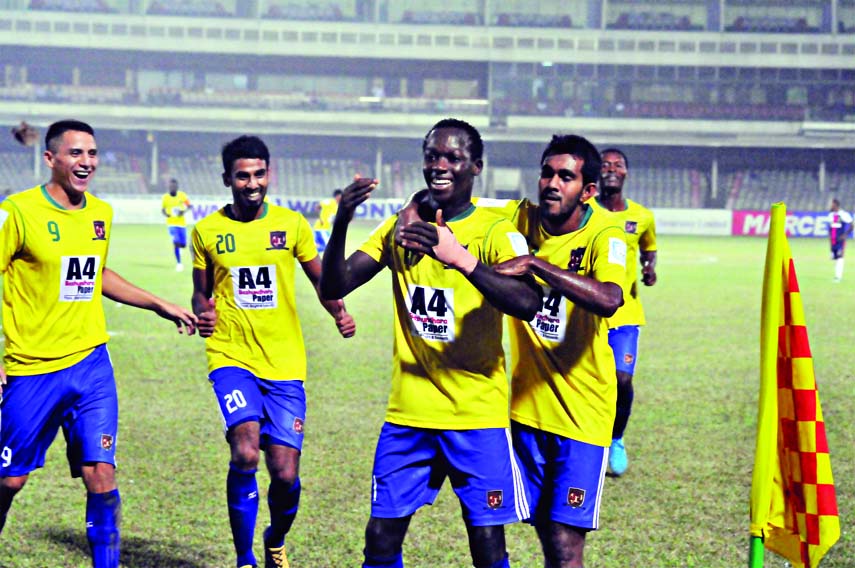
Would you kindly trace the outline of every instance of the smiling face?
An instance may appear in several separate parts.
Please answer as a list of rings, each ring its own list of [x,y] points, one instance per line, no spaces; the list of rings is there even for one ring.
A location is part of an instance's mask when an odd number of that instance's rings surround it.
[[[601,188],[604,194],[612,194],[621,192],[628,173],[627,165],[624,158],[620,153],[614,152],[605,152],[602,156],[601,175],[600,182]]]
[[[458,128],[449,127],[434,129],[425,141],[423,157],[423,174],[432,199],[441,208],[448,210],[455,210],[470,202],[475,177],[481,173],[484,162],[480,159],[473,159],[470,149],[471,141],[468,132]]]
[[[98,152],[94,136],[83,131],[67,130],[58,139],[52,142],[44,154],[45,161],[52,171],[50,183],[62,189],[72,203],[79,201],[87,190],[90,182],[98,166]]]
[[[567,154],[555,154],[544,159],[538,186],[539,192],[539,202],[541,218],[548,231],[553,234],[559,234],[575,230],[575,226],[571,227],[574,212],[581,212],[581,204],[596,193],[596,183],[584,184],[582,172],[584,161],[580,158]]]
[[[241,211],[257,210],[263,203],[267,192],[268,180],[268,170],[266,161],[258,158],[241,158],[234,161],[230,173],[223,173],[224,184],[232,189],[233,201],[236,208]]]

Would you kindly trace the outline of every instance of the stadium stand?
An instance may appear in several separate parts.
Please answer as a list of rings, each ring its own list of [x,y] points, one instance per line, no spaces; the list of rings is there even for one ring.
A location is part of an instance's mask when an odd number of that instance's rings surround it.
[[[234,12],[228,10],[219,2],[208,0],[153,0],[150,4],[147,10],[147,14],[156,15],[180,16],[189,17],[227,17],[234,16]]]
[[[352,21],[356,20],[356,14],[351,11],[346,14],[340,4],[336,3],[311,3],[304,5],[293,3],[280,3],[270,2],[264,17],[276,19],[320,21]]]
[[[16,191],[36,185],[39,181],[33,175],[33,157],[31,153],[19,151],[20,152],[0,152],[0,178],[2,178],[2,190]]]
[[[494,23],[498,26],[527,27],[546,27],[569,28],[573,27],[573,21],[571,16],[567,14],[537,14],[514,12],[501,12],[496,15]]]
[[[761,210],[768,209],[772,203],[780,201],[786,202],[790,210],[799,211],[822,210],[828,207],[829,194],[818,191],[819,183],[815,173],[807,170],[787,169],[756,169],[753,168],[728,172],[722,179],[721,190],[728,195],[726,208],[740,210]]]
[[[646,30],[697,31],[705,29],[703,25],[693,23],[690,16],[686,15],[676,15],[670,12],[657,12],[644,11],[640,12],[621,12],[615,20],[607,25],[607,29]]]
[[[292,158],[272,157],[269,193],[275,196],[328,197],[331,192],[350,180],[355,173],[371,171],[369,167],[364,163],[354,159],[334,158]],[[222,164],[218,155],[193,154],[181,156],[173,155],[167,156],[162,160],[160,170],[163,177],[174,177],[181,180],[181,189],[191,195],[212,195],[224,191],[220,175]],[[378,189],[376,195],[380,197],[392,197],[382,185]]]

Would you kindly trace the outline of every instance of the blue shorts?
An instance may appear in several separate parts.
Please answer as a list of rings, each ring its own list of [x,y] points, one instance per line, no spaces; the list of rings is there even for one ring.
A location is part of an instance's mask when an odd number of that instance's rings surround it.
[[[81,361],[68,368],[45,374],[8,377],[0,404],[0,477],[25,475],[44,466],[46,453],[61,427],[67,443],[67,456],[72,477],[80,477],[82,464],[101,462],[115,465],[115,451],[118,423],[118,400],[112,364],[106,346],[102,344]]]
[[[187,238],[186,227],[180,226],[169,226],[168,229],[174,245],[181,247],[185,247],[187,242]]]
[[[324,251],[328,243],[329,239],[331,235],[331,231],[327,230],[317,230],[317,229],[313,231],[315,244],[319,254]]]
[[[534,515],[529,522],[533,524],[549,521],[556,521],[581,529],[594,530],[598,528],[600,508],[608,457],[608,448],[589,444],[512,422],[513,443],[519,457],[531,496]]]
[[[841,241],[839,242],[833,242],[831,245],[831,250],[832,260],[838,259],[844,257],[845,247],[845,241]]]
[[[244,422],[255,421],[260,422],[261,447],[265,448],[270,444],[289,446],[301,451],[303,442],[303,434],[306,411],[306,399],[303,381],[297,380],[268,380],[259,378],[247,370],[237,367],[222,367],[210,373],[209,378],[218,402],[226,431]]]
[[[617,371],[621,371],[634,376],[634,370],[637,362],[638,342],[640,327],[636,325],[627,325],[609,329],[609,344],[613,351]]]
[[[457,431],[429,429],[402,426],[386,422],[382,427],[374,458],[371,504],[371,516],[381,518],[401,518],[411,515],[422,506],[433,503],[445,478],[449,478],[452,486],[461,503],[464,519],[474,526],[504,525],[529,518],[528,496],[517,459],[514,453],[509,429],[498,428]]]

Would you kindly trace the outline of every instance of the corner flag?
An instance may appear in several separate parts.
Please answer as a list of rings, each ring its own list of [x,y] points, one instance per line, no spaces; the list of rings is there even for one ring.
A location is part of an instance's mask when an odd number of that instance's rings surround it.
[[[760,568],[763,564],[763,546],[786,558],[797,568],[815,568],[829,548],[840,538],[840,527],[828,448],[801,299],[793,261],[785,233],[786,206],[781,202],[772,206],[766,258],[761,315],[760,387],[755,458],[750,502],[751,568]]]

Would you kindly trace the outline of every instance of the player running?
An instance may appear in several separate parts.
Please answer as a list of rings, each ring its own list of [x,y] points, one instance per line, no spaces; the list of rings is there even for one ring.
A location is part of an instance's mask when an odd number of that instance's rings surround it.
[[[227,483],[227,502],[238,567],[255,567],[257,563],[252,548],[258,508],[258,488],[256,476],[260,450],[264,450],[270,481],[268,496],[270,524],[263,533],[266,567],[288,567],[284,541],[297,513],[301,489],[298,472],[306,415],[305,380],[307,363],[295,297],[295,260],[316,289],[320,278],[321,264],[307,220],[300,213],[266,202],[270,158],[267,146],[256,136],[240,136],[222,148],[223,183],[232,190],[233,202],[197,223],[192,234],[194,291],[192,298],[193,309],[199,317],[200,334],[205,337],[210,380],[222,413],[231,454]],[[341,300],[321,301],[345,338],[355,334],[355,325]]]
[[[640,327],[646,324],[644,312],[639,298],[638,271],[639,261],[641,266],[642,284],[653,287],[657,280],[656,270],[657,252],[654,215],[650,210],[623,196],[623,187],[628,175],[628,161],[621,149],[609,148],[602,152],[602,168],[600,182],[600,192],[593,204],[611,212],[618,224],[624,228],[628,247],[626,267],[626,289],[625,304],[608,320],[609,330],[609,342],[613,350],[617,372],[618,391],[616,413],[609,456],[609,469],[616,477],[624,474],[628,466],[628,460],[624,442],[624,433],[631,413],[634,394],[632,382],[637,361]]]
[[[176,271],[183,271],[183,266],[181,256],[181,249],[186,247],[187,243],[185,214],[190,206],[190,200],[185,192],[178,190],[178,181],[174,178],[169,179],[169,191],[162,196],[162,214],[166,217],[166,221],[170,235],[172,239],[176,264]]]
[[[65,436],[72,477],[82,477],[86,490],[86,532],[95,568],[119,567],[121,501],[115,478],[115,456],[118,422],[118,404],[114,372],[106,346],[108,339],[101,297],[152,311],[177,324],[179,332],[194,333],[196,316],[133,285],[105,266],[112,227],[112,207],[87,192],[98,165],[98,152],[93,129],[88,124],[70,119],[52,124],[46,133],[44,159],[52,174],[49,182],[6,198],[0,206],[2,241],[0,248],[0,269],[3,273],[3,331],[6,339],[4,365],[0,370],[0,532],[15,495],[24,487],[32,470],[44,467],[46,452],[61,427]]]

